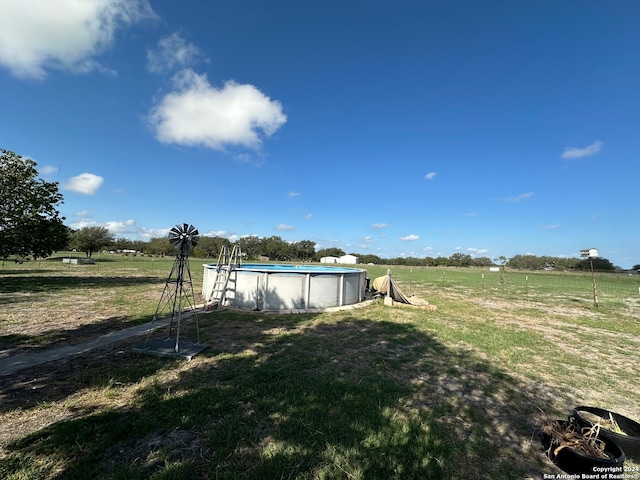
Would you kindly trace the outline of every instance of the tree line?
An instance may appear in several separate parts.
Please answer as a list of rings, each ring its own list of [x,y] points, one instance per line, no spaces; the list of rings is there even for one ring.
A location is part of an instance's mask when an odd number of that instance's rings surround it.
[[[58,183],[39,180],[36,161],[23,158],[11,151],[0,149],[0,254],[0,259],[46,258],[56,251],[71,250],[83,252],[89,257],[97,251],[131,251],[149,255],[174,255],[175,251],[166,237],[155,238],[145,241],[116,238],[106,227],[92,226],[74,230],[66,226],[57,208],[64,200],[58,190]],[[238,246],[248,262],[266,259],[273,261],[296,262],[318,262],[322,257],[329,256],[339,257],[346,254],[341,248],[327,248],[316,251],[316,243],[309,240],[289,242],[278,236],[260,238],[256,236],[243,237],[234,242],[222,237],[202,236],[192,252],[195,257],[216,258],[223,247]],[[349,252],[359,258],[359,264],[371,264],[447,267],[482,267],[497,266],[527,270],[588,270],[592,267],[589,259],[582,259],[527,255],[519,255],[509,258],[503,256],[492,259],[485,257],[475,257],[459,252],[447,257],[402,257],[385,259],[375,255]],[[592,262],[594,270],[609,271],[618,269],[606,258],[594,258]],[[640,263],[632,268],[640,270]]]
[[[618,269],[606,258],[580,259],[574,258],[526,255],[516,255],[510,258],[502,256],[492,260],[488,257],[476,257],[458,252],[448,257],[411,257],[383,258],[375,255],[350,252],[358,258],[360,264],[372,264],[437,267],[487,267],[496,266],[520,270],[553,270],[557,271],[576,270],[589,271],[592,265],[596,271],[614,271]],[[191,254],[197,258],[216,258],[224,246],[230,251],[235,246],[239,247],[246,261],[256,261],[263,260],[287,262],[319,262],[322,257],[330,256],[339,257],[346,254],[341,248],[331,248],[316,250],[315,242],[308,240],[296,242],[288,242],[277,236],[261,238],[254,236],[243,237],[233,243],[228,238],[201,236]],[[115,238],[107,228],[93,226],[69,232],[67,249],[83,252],[88,256],[97,251],[134,252],[138,254],[158,256],[171,256],[177,253],[166,237],[154,238],[148,241],[132,240],[125,238]],[[640,270],[640,264],[633,269]]]

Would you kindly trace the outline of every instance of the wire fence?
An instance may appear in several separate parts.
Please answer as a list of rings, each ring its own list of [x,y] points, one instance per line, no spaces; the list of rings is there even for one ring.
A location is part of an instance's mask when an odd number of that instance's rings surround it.
[[[619,301],[634,297],[640,301],[640,274],[595,272],[595,274],[578,272],[552,272],[493,271],[467,268],[404,267],[366,266],[368,273],[371,279],[386,274],[389,268],[393,277],[401,286],[405,292],[410,295],[414,292],[458,291],[467,295],[508,298],[526,298],[572,297],[579,299],[594,299],[594,288],[599,303],[604,300]]]
[[[552,271],[548,272],[529,272],[513,270],[491,271],[489,269],[471,268],[407,266],[357,265],[356,267],[366,269],[370,279],[386,275],[388,268],[406,295],[442,292],[456,292],[471,296],[505,298],[547,299],[553,297],[594,301],[594,280],[599,303],[610,302],[626,302],[631,298],[640,301],[640,274],[597,272],[593,275],[589,272]],[[169,272],[175,257],[157,257],[95,253],[91,259],[96,263],[88,267],[92,270],[108,270],[111,275],[149,275],[164,278]],[[201,284],[203,275],[203,264],[216,263],[216,258],[193,258],[189,261],[195,289]],[[23,265],[26,269],[38,265],[42,267],[52,260],[44,260]],[[63,265],[65,269],[75,270],[73,265]],[[17,265],[7,263],[6,268],[15,268]],[[62,257],[53,262],[61,266]],[[80,266],[79,273],[84,269]]]

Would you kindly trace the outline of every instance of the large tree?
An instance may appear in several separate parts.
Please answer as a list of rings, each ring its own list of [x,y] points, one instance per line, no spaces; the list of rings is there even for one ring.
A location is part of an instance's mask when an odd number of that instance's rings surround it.
[[[285,261],[290,261],[292,256],[290,244],[286,242],[279,236],[272,236],[267,238],[263,238],[261,242],[261,254],[267,256],[270,260]]]
[[[301,240],[303,241],[296,242],[291,245],[293,256],[292,260],[305,261],[313,261],[315,254],[315,242],[308,240]]]
[[[104,227],[94,226],[89,227],[84,227],[72,233],[71,244],[76,250],[86,252],[87,257],[91,257],[92,253],[110,245],[114,243],[114,237],[108,229]]]
[[[243,256],[248,259],[256,259],[262,254],[261,247],[261,241],[259,237],[255,235],[250,235],[246,236],[243,236],[234,243],[241,249]]]
[[[577,262],[574,268],[580,270],[585,270],[587,271],[591,269],[591,263],[593,266],[593,270],[598,271],[614,271],[617,267],[611,263],[611,261],[605,258],[601,257],[600,257],[590,259],[586,258]]]
[[[12,255],[23,256],[45,257],[67,245],[68,230],[62,223],[64,219],[57,209],[63,198],[58,191],[58,182],[47,182],[38,178],[37,163],[31,159],[24,158],[11,151],[0,149],[0,258],[7,258]]]
[[[217,237],[201,236],[197,245],[194,249],[195,254],[197,257],[212,258],[218,258],[223,247],[225,245],[230,253],[232,249],[231,243],[228,239],[221,237]]]
[[[151,238],[144,249],[146,253],[153,255],[174,255],[176,251],[169,241],[168,237],[164,236],[166,237]]]

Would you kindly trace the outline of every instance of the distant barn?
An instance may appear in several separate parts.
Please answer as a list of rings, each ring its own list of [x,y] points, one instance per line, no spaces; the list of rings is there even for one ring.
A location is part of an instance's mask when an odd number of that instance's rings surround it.
[[[342,256],[338,258],[338,263],[343,264],[357,264],[358,262],[358,257],[348,254]]]
[[[325,256],[327,257],[323,257],[320,259],[320,263],[338,263],[339,259],[338,257],[330,256]]]
[[[326,263],[347,264],[358,264],[358,257],[348,254],[340,257],[330,256],[323,257],[320,259],[320,263]]]

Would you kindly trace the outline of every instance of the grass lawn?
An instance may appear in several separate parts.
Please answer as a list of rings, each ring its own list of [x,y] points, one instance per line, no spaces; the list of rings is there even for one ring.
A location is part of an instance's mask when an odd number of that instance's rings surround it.
[[[637,278],[597,277],[601,304],[594,308],[591,275],[506,272],[504,278],[478,270],[390,267],[405,294],[427,299],[436,309],[371,304],[355,309],[320,314],[280,315],[217,311],[199,314],[201,340],[210,346],[190,362],[136,354],[131,349],[141,338],[128,340],[83,355],[0,377],[0,478],[17,479],[103,478],[108,479],[272,479],[502,479],[537,478],[561,472],[546,459],[533,432],[544,418],[566,418],[577,405],[595,405],[640,419],[637,353],[640,349],[640,297]],[[5,356],[69,344],[151,319],[173,261],[104,256],[94,265],[68,265],[56,260],[0,266],[0,355]],[[202,279],[201,260],[191,259],[194,288],[199,293]],[[370,278],[386,273],[386,267],[367,266]]]

